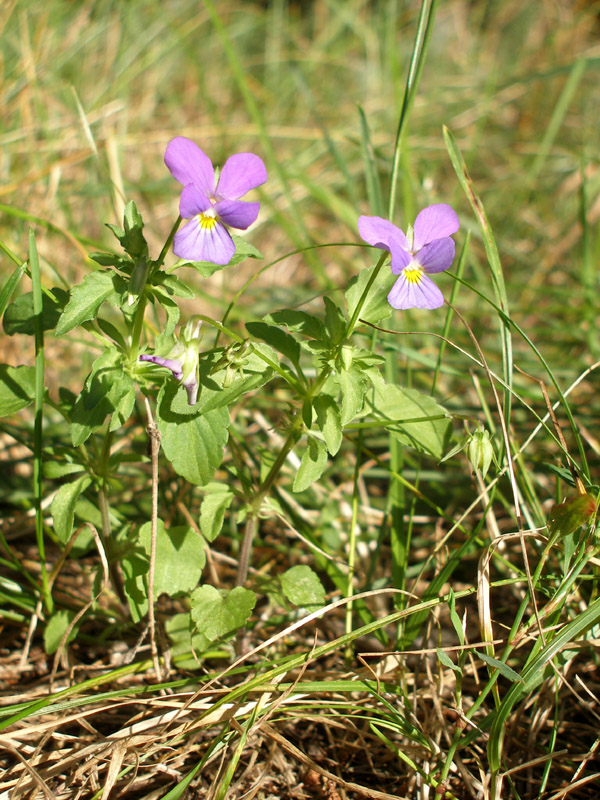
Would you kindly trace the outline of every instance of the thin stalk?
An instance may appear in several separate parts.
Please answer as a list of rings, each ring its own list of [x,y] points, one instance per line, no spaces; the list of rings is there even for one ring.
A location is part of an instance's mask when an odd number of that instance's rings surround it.
[[[354,582],[356,555],[356,531],[358,520],[359,497],[358,484],[360,473],[360,458],[362,450],[363,433],[360,429],[357,442],[353,486],[352,510],[348,546],[348,570],[346,588],[346,597],[352,598],[354,591]],[[350,598],[345,611],[345,628],[347,634],[351,633],[353,626],[353,602]],[[353,657],[353,648],[352,643],[348,643],[345,656],[348,666],[351,662]]]
[[[148,421],[146,430],[150,438],[151,450],[152,482],[151,542],[149,570],[148,577],[148,617],[149,623],[152,659],[157,680],[161,679],[161,672],[156,641],[156,625],[154,604],[155,600],[155,578],[156,550],[158,530],[158,495],[159,475],[158,464],[161,436],[153,417],[152,410],[148,398],[144,397],[146,411]]]
[[[29,257],[33,294],[35,354],[35,395],[34,418],[33,475],[36,538],[41,567],[41,577],[42,585],[41,589],[43,605],[49,615],[53,610],[53,603],[46,563],[43,524],[42,499],[43,493],[42,458],[43,440],[43,409],[45,385],[44,335],[42,317],[42,291],[40,267],[34,231],[29,229]]]

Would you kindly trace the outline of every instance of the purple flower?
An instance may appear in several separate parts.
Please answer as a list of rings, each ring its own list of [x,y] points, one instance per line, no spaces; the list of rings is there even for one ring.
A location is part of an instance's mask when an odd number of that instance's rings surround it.
[[[189,405],[195,405],[197,401],[199,382],[198,374],[200,329],[202,322],[197,318],[192,318],[188,322],[179,339],[164,356],[145,354],[139,356],[139,360],[153,363],[170,370],[175,378],[183,385],[187,392]]]
[[[389,251],[391,255],[391,272],[399,277],[386,298],[392,307],[403,310],[411,308],[434,309],[443,305],[444,300],[439,288],[427,275],[447,270],[450,266],[455,255],[455,243],[449,236],[459,230],[460,223],[454,210],[448,204],[435,204],[423,209],[417,216],[414,227],[409,226],[406,235],[392,223],[379,217],[361,216],[358,221],[358,229],[362,238],[373,246]]]
[[[176,137],[168,144],[165,154],[165,162],[172,175],[184,186],[180,200],[180,214],[182,218],[191,220],[174,236],[174,254],[191,261],[206,261],[222,265],[228,264],[235,252],[235,245],[225,225],[238,229],[245,230],[257,219],[260,203],[239,200],[249,191],[263,184],[267,178],[267,172],[261,158],[251,153],[242,153],[231,156],[226,162],[220,173],[214,169],[211,161],[195,143],[184,137]]]

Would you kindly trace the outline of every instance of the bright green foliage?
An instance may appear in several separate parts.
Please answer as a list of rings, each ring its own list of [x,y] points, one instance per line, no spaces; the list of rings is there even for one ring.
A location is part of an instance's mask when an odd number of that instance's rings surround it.
[[[322,440],[315,437],[309,436],[305,450],[302,456],[301,463],[294,480],[293,487],[293,492],[301,492],[309,488],[312,483],[320,478],[324,471],[327,465],[327,448],[325,444]]]
[[[3,326],[6,333],[11,336],[16,334],[33,335],[35,331],[33,303],[33,293],[29,292],[20,296],[7,306],[3,319]],[[54,329],[68,299],[68,294],[65,290],[54,286],[51,291],[43,294],[42,301],[42,327],[45,332]]]
[[[50,655],[56,652],[67,629],[75,616],[74,612],[62,609],[58,611],[50,617],[44,630],[44,646],[46,653]],[[72,641],[76,638],[77,632],[77,626],[75,626],[67,638],[67,643]]]
[[[333,456],[338,452],[342,441],[342,428],[340,410],[338,405],[330,395],[322,394],[315,398],[314,405],[317,416],[317,423],[323,435],[329,453]]]
[[[397,277],[391,273],[389,268],[384,267],[379,272],[372,286],[366,301],[360,311],[360,318],[374,325],[391,316],[392,309],[387,300],[387,295],[391,289]],[[366,287],[374,272],[376,267],[362,269],[352,280],[345,294],[348,314],[352,318]]]
[[[111,270],[100,270],[91,273],[86,276],[81,284],[71,289],[70,297],[56,327],[56,336],[62,336],[81,324],[94,318],[102,305],[106,302],[116,304],[127,289],[126,283],[118,274]]]
[[[35,394],[35,371],[33,367],[23,365],[18,367],[14,367],[2,364],[0,368],[0,417],[9,416],[28,406],[33,402]]]
[[[582,526],[588,524],[596,510],[596,501],[592,496],[586,493],[569,499],[560,504],[553,505],[550,511],[548,528],[551,534],[559,534],[562,536],[566,536],[575,532]]]
[[[196,627],[197,632],[203,635],[210,641],[230,638],[238,630],[243,627],[249,618],[256,602],[256,595],[252,591],[239,586],[226,593],[221,592],[212,586],[204,585],[195,590],[190,597],[191,607],[191,615]]]
[[[54,530],[60,542],[65,545],[69,542],[73,528],[73,524],[77,502],[80,496],[91,483],[91,477],[84,475],[72,482],[64,485],[60,487],[52,502],[51,509],[54,525]]]
[[[299,607],[305,608],[318,607],[322,607],[325,602],[325,591],[316,573],[308,565],[298,565],[288,570],[280,576],[280,580],[283,593],[290,602]]]
[[[200,508],[200,529],[204,537],[210,542],[214,541],[220,532],[223,524],[225,513],[233,501],[234,496],[227,485],[214,482],[204,487],[205,495]]]

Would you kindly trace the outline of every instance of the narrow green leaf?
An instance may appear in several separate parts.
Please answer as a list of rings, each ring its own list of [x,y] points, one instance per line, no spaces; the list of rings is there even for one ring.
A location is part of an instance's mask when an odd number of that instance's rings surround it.
[[[253,337],[263,340],[272,347],[291,361],[294,365],[298,365],[300,358],[300,346],[294,337],[277,327],[263,322],[255,322],[246,322],[246,328]]]
[[[266,322],[279,326],[284,326],[291,332],[298,332],[310,338],[318,340],[325,340],[327,336],[326,328],[321,320],[306,312],[294,309],[284,309],[268,314],[265,318]]]
[[[317,416],[318,425],[323,435],[328,450],[331,455],[335,455],[339,449],[343,438],[340,409],[338,404],[329,394],[321,394],[314,399],[314,406]]]
[[[50,617],[44,631],[44,644],[45,650],[48,655],[55,653],[59,646],[63,636],[76,614],[70,610],[59,610]],[[77,627],[76,625],[69,635],[67,642],[71,642],[75,639],[77,632]]]
[[[454,663],[450,657],[442,649],[438,648],[437,651],[437,656],[441,664],[459,675],[462,675],[462,671],[461,667]]]
[[[0,291],[0,316],[2,316],[8,305],[8,304],[26,269],[26,264],[24,263],[17,266],[5,282]]]
[[[214,541],[220,532],[223,524],[225,513],[233,501],[234,496],[227,485],[219,483],[210,483],[205,488],[206,494],[201,504],[200,511],[200,529],[204,537],[210,542]]]
[[[477,654],[479,658],[493,668],[497,669],[500,673],[512,683],[517,682],[523,684],[524,682],[522,677],[514,670],[504,663],[484,653],[478,651]]]

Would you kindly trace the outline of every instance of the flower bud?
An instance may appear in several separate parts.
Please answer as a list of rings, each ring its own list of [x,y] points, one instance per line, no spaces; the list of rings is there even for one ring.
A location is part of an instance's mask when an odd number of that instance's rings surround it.
[[[484,478],[487,473],[493,457],[493,446],[490,437],[489,431],[485,430],[474,431],[467,444],[467,456],[474,470],[479,470]]]

